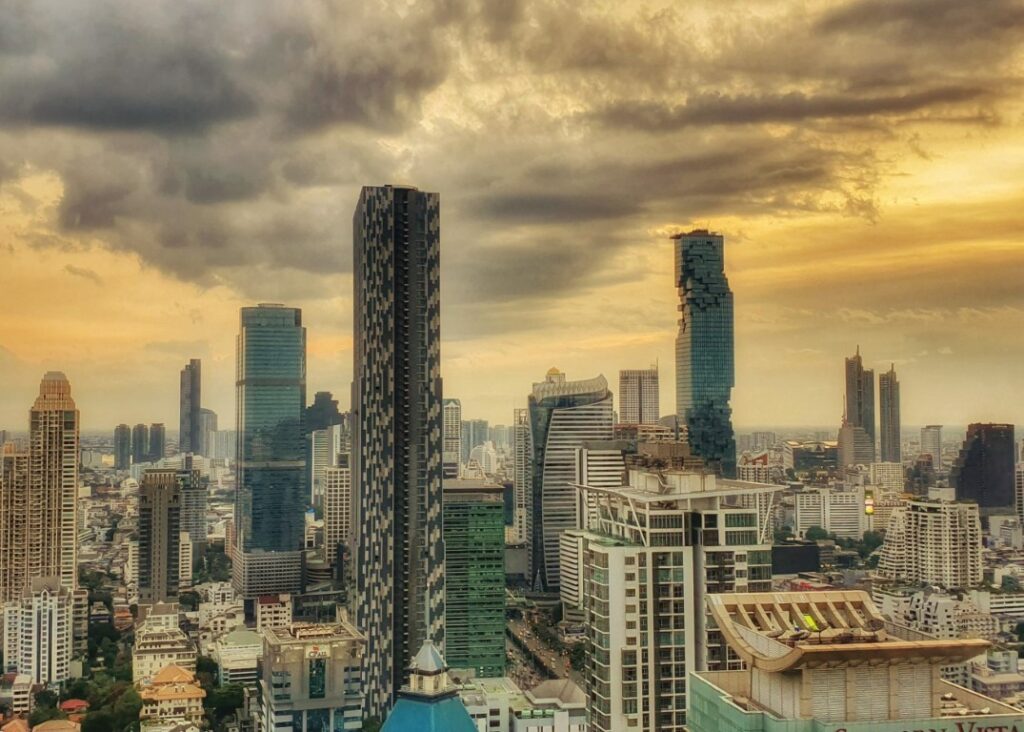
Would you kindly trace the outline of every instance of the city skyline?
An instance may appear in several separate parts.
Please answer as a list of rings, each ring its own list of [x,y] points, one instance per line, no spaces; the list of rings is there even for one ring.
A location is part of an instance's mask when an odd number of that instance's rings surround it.
[[[342,24],[329,8],[255,6],[244,22],[226,8],[210,8],[204,23],[188,23],[184,6],[111,2],[103,14],[43,2],[24,9],[0,88],[7,105],[0,119],[4,260],[0,283],[0,369],[12,388],[0,395],[0,424],[11,430],[24,420],[18,397],[46,370],[63,369],[75,383],[92,430],[143,422],[176,425],[176,369],[193,357],[205,360],[207,405],[222,416],[232,414],[233,321],[238,308],[266,300],[302,307],[310,332],[309,388],[344,395],[351,379],[349,203],[362,185],[407,181],[445,196],[444,363],[447,392],[462,399],[467,414],[507,425],[536,375],[555,365],[570,374],[672,364],[675,312],[669,234],[697,226],[721,231],[730,243],[727,275],[737,300],[735,423],[831,424],[838,419],[836,359],[860,342],[876,372],[895,364],[903,385],[903,420],[908,424],[1023,421],[1024,386],[1014,377],[1024,346],[1010,337],[1024,313],[1024,250],[1019,241],[1020,101],[1010,82],[1020,77],[1020,25],[1012,0],[987,0],[979,11],[944,0],[897,2],[877,13],[871,0],[760,5],[742,23],[729,3],[595,5],[571,12],[574,32],[553,47],[544,29],[568,24],[568,7],[540,1],[513,3],[506,14],[462,4],[420,3],[411,13],[355,11]],[[111,49],[131,49],[138,62],[116,71],[86,61],[95,38]],[[294,37],[324,52],[301,60],[276,50],[276,37]],[[205,71],[172,84],[164,68],[195,68]],[[671,414],[675,391],[665,383],[661,412]],[[681,35],[716,39],[677,47]],[[356,57],[368,76],[349,73]],[[382,32],[390,43],[366,45]]]

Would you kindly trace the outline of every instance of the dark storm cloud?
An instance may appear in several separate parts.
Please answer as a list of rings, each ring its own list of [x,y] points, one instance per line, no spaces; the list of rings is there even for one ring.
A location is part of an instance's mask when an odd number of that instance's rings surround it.
[[[949,86],[891,95],[859,97],[849,94],[832,94],[810,95],[800,92],[781,94],[757,94],[730,96],[714,93],[693,95],[684,105],[676,106],[658,102],[614,102],[604,109],[597,112],[597,118],[606,124],[649,131],[669,131],[693,125],[754,125],[770,122],[790,123],[808,119],[825,118],[869,117],[877,115],[896,115],[986,99],[991,96],[990,90],[981,87]]]
[[[737,21],[729,4],[710,3],[707,13],[724,15],[702,32],[678,5],[651,9],[564,0],[434,0],[406,3],[155,0],[97,0],[91,3],[0,0],[0,178],[13,179],[30,169],[55,172],[64,186],[54,223],[61,234],[99,241],[174,276],[206,285],[225,284],[253,298],[271,289],[280,297],[330,291],[323,283],[351,267],[349,222],[360,185],[406,181],[443,192],[446,267],[458,277],[447,303],[550,303],[622,274],[623,253],[646,244],[649,227],[719,215],[790,215],[819,210],[876,219],[874,140],[893,138],[895,122],[910,118],[970,119],[993,112],[1015,84],[1004,64],[1019,23],[1019,4],[1004,0],[970,3],[981,19],[945,0],[883,3],[853,0],[821,14],[797,8],[778,18]],[[941,29],[957,44],[974,43],[970,55],[948,54]],[[789,123],[788,134],[766,131],[771,123]],[[920,40],[909,36],[917,19],[926,27]],[[985,34],[1002,40],[1003,48],[986,48]],[[705,32],[715,44],[687,42]]]

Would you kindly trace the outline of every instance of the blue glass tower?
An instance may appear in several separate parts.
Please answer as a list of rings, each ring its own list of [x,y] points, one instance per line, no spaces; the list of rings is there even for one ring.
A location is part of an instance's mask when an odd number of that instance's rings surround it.
[[[270,592],[301,590],[301,559],[304,537],[304,513],[306,506],[304,416],[306,397],[306,334],[300,310],[272,303],[241,309],[240,332],[237,341],[236,406],[238,463],[235,521],[237,555],[234,570],[236,588],[247,598]]]
[[[727,477],[734,477],[736,461],[730,402],[732,388],[735,382],[733,297],[724,271],[724,238],[702,229],[674,236],[676,285],[679,291],[681,316],[676,344],[676,362],[677,416],[687,429],[691,450]]]

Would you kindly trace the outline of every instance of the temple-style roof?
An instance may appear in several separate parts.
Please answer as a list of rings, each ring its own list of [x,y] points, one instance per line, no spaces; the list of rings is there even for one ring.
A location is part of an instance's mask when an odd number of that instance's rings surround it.
[[[815,592],[722,594],[708,596],[709,609],[729,646],[749,665],[768,671],[779,671],[830,664],[850,664],[868,661],[905,659],[941,660],[949,664],[960,663],[985,651],[990,644],[982,639],[904,640],[887,633],[885,620],[866,593],[859,591],[825,591]]]
[[[173,663],[162,668],[152,679],[150,683],[154,686],[163,684],[186,683],[192,683],[196,679],[193,673]]]

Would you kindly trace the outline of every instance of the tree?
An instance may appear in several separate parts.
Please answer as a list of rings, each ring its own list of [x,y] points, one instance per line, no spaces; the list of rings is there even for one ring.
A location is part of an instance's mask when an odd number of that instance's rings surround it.
[[[198,593],[191,591],[184,591],[179,593],[178,598],[179,603],[184,611],[194,611],[198,609],[201,599]]]
[[[53,706],[47,706],[45,707],[37,707],[30,715],[28,719],[29,727],[34,728],[46,721],[67,718],[60,710]]]
[[[807,540],[814,541],[822,540],[830,538],[829,534],[820,526],[812,525],[805,531],[805,537]]]
[[[371,717],[365,720],[364,720],[362,728],[363,732],[378,732],[380,731],[382,724],[378,717]]]
[[[243,686],[239,684],[229,684],[209,690],[204,701],[204,706],[213,726],[219,725],[223,719],[233,714],[238,708],[242,707],[244,700]]]
[[[125,730],[130,729],[133,723],[137,721],[142,707],[142,701],[140,696],[136,690],[132,687],[128,686],[116,701],[112,709],[112,715],[114,719],[114,727],[111,729]]]
[[[93,712],[89,712],[86,716],[81,727],[81,732],[110,732],[110,730],[119,729],[115,724],[114,716],[110,711],[103,710]]]

